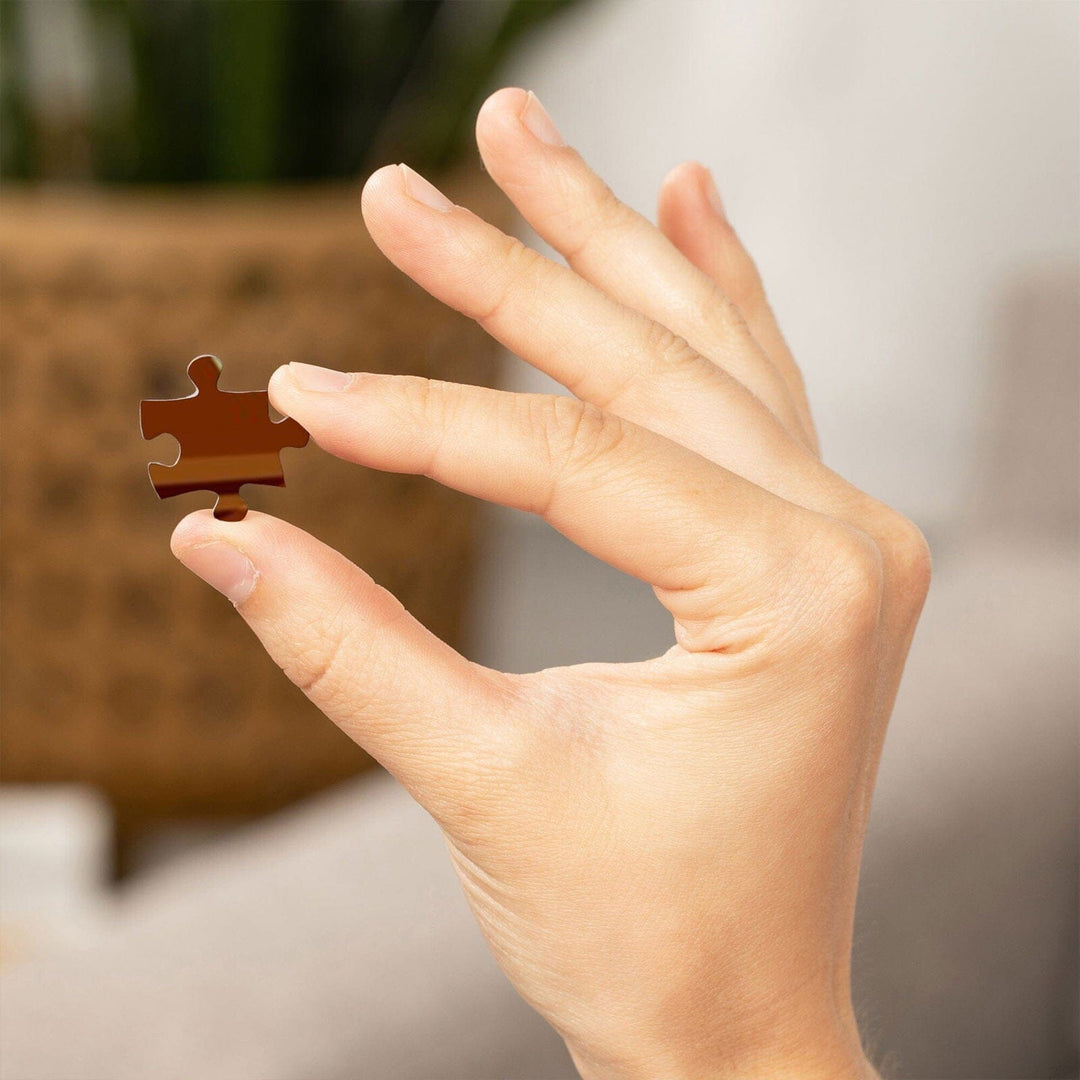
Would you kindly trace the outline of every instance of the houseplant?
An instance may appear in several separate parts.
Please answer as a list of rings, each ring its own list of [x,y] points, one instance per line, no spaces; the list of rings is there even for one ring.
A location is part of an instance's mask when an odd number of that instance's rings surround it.
[[[89,781],[110,795],[125,843],[162,819],[251,815],[271,809],[358,771],[367,759],[288,685],[219,601],[171,561],[167,536],[182,511],[208,504],[197,494],[159,505],[145,474],[146,461],[176,453],[138,437],[137,401],[186,394],[185,363],[201,351],[222,356],[226,390],[262,387],[275,365],[292,360],[483,382],[494,378],[494,347],[476,326],[437,304],[395,271],[373,247],[360,222],[357,179],[372,163],[405,158],[439,174],[439,185],[490,218],[505,216],[505,204],[462,152],[477,99],[499,60],[527,27],[562,4],[205,0],[20,3],[0,0],[4,62],[0,260],[5,481],[3,646],[5,781]],[[255,489],[252,505],[285,515],[357,560],[439,634],[459,645],[475,521],[470,501],[424,480],[349,468],[313,448],[285,453],[288,490]]]

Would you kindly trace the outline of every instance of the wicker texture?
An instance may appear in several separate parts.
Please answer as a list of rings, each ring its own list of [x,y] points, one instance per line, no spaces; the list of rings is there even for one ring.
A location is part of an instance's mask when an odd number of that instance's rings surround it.
[[[496,354],[477,326],[440,306],[396,271],[373,247],[361,223],[356,189],[255,196],[72,196],[5,193],[0,231],[0,284],[3,391],[3,780],[87,780],[109,793],[125,830],[162,818],[251,814],[271,809],[361,770],[368,760],[282,676],[224,599],[188,574],[169,554],[168,534],[184,512],[213,503],[213,495],[193,494],[159,503],[146,475],[147,461],[175,459],[175,440],[142,441],[138,428],[138,400],[190,393],[185,364],[201,351],[223,359],[222,389],[262,389],[276,365],[295,359],[339,368],[413,373],[468,382],[490,382]],[[313,445],[282,452],[287,488],[245,488],[251,507],[283,516],[344,552],[395,593],[433,632],[456,642],[467,584],[474,510],[469,500],[423,479],[378,473],[335,461]],[[490,214],[492,196],[486,184],[468,182],[454,193]]]

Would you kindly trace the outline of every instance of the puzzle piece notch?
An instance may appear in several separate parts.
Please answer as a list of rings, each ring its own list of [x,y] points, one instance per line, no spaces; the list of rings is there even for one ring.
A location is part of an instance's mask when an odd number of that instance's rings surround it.
[[[153,461],[147,469],[154,488],[161,499],[196,490],[209,490],[218,494],[213,516],[221,520],[242,520],[248,509],[238,490],[245,483],[285,486],[279,451],[286,447],[303,448],[310,438],[306,430],[289,417],[277,422],[270,419],[267,391],[238,392],[221,390],[217,387],[223,364],[215,355],[201,355],[192,360],[186,371],[196,390],[185,398],[162,400],[143,400],[140,407],[141,429],[145,440],[169,433],[180,442],[180,455],[173,465]]]

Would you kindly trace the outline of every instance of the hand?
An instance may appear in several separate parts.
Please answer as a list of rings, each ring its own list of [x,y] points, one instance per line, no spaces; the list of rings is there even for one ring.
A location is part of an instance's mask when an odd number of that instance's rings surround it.
[[[860,853],[884,730],[930,573],[927,547],[915,526],[822,466],[800,377],[766,302],[756,270],[725,217],[706,170],[687,163],[664,180],[657,228],[618,201],[560,136],[534,97],[510,88],[491,96],[478,116],[477,139],[488,172],[570,268],[553,263],[451,202],[404,165],[381,168],[365,185],[362,214],[377,245],[408,276],[570,389],[575,397],[516,394],[402,376],[346,374],[295,364],[278,369],[269,385],[274,406],[305,425],[324,450],[372,468],[422,474],[478,497],[537,513],[586,550],[650,584],[673,617],[675,645],[651,662],[583,665],[512,676],[473,665],[423,628],[363,572],[301,531],[257,513],[236,525],[196,513],[177,526],[173,547],[180,560],[228,595],[278,663],[326,714],[391,771],[439,822],[464,890],[495,956],[520,993],[560,1032],[584,1078],[870,1077],[849,1002],[849,956]]]

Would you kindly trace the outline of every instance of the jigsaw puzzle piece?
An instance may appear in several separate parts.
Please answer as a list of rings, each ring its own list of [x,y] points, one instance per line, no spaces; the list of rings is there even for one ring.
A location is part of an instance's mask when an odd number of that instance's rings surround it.
[[[248,508],[245,502],[239,493],[229,492],[219,493],[213,511],[213,515],[217,520],[234,521],[242,520],[246,515]]]
[[[284,417],[279,421],[271,421],[279,450],[285,448],[302,448],[306,446],[310,439],[309,433],[298,422],[288,417]]]
[[[149,440],[169,433],[171,408],[174,402],[157,400],[143,400],[140,404],[140,427],[144,439]]]
[[[270,420],[268,392],[222,392],[217,385],[222,366],[218,358],[208,355],[194,358],[187,370],[196,392],[184,398],[163,401],[143,400],[140,413],[143,436],[148,439],[168,433],[180,441],[180,455],[172,465],[155,461],[149,465],[149,477],[160,499],[192,491],[209,490],[219,495],[213,514],[221,520],[242,520],[248,509],[238,490],[245,483],[285,486],[279,451],[285,447],[303,448],[310,438],[306,430],[290,417],[277,422]]]

